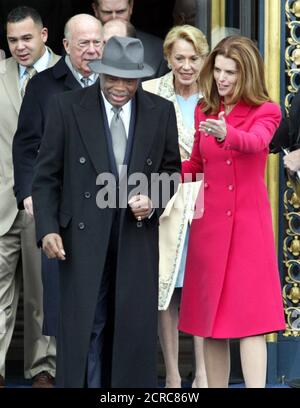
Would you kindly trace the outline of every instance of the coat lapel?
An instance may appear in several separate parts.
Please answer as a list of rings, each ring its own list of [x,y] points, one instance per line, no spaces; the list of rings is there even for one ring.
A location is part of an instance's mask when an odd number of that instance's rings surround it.
[[[109,168],[108,149],[105,134],[104,119],[100,104],[99,82],[86,89],[80,102],[73,105],[74,115],[79,128],[81,137],[86,147],[93,164],[96,170],[97,174],[107,172]],[[153,130],[155,126],[148,126],[155,121],[155,113],[154,115],[155,106],[143,91],[138,90],[137,94],[136,113],[136,122],[134,130],[133,144],[129,166],[129,174],[137,172],[142,172],[153,142],[154,136]]]
[[[248,105],[241,101],[234,107],[234,108],[226,118],[226,122],[232,126],[234,127],[238,127],[243,124],[245,120],[248,116],[250,112],[251,108],[252,107]]]
[[[109,164],[107,146],[104,125],[104,120],[100,104],[99,82],[97,81],[94,85],[85,89],[83,96],[80,102],[73,105],[74,115],[79,128],[81,137],[85,145],[92,162],[97,173],[98,174],[109,171]]]
[[[5,74],[4,87],[6,88],[7,94],[9,98],[18,115],[20,110],[22,100],[19,87],[19,78],[18,63],[12,58],[7,58],[5,66]],[[60,57],[53,53],[53,51],[48,47],[47,47],[50,53],[50,57],[48,67],[52,66],[52,65],[58,61]]]
[[[6,72],[5,79],[3,82],[6,89],[7,94],[13,105],[17,113],[18,114],[20,113],[19,112],[22,100],[19,88],[19,80],[18,65],[14,59],[13,58],[9,58],[6,62]]]
[[[66,87],[67,88],[71,90],[75,89],[79,89],[81,87],[77,80],[75,78],[71,71],[70,71],[68,67],[67,68],[68,72],[67,73],[64,83]]]
[[[76,89],[80,89],[80,85],[67,65],[65,61],[64,56],[53,68],[53,74],[54,78],[60,81],[64,81],[64,84],[66,88],[71,90]]]
[[[49,60],[48,67],[51,67],[55,65],[61,58],[61,56],[57,55],[48,47],[47,48],[50,54],[50,58]]]
[[[130,162],[129,165],[129,174],[143,171],[146,161],[153,143],[154,136],[154,132],[155,112],[155,106],[145,92],[139,89],[137,93],[136,114],[136,123],[134,131],[133,143]]]

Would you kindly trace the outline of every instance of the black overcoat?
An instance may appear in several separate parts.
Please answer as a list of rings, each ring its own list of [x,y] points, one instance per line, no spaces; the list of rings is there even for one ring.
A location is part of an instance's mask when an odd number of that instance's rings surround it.
[[[33,197],[38,241],[48,233],[60,233],[63,239],[67,260],[60,263],[61,308],[58,337],[57,383],[62,387],[84,387],[87,356],[98,293],[105,261],[114,213],[113,209],[99,209],[96,204],[96,195],[103,186],[96,185],[97,175],[111,171],[104,125],[104,118],[101,107],[99,84],[87,88],[56,96],[50,110],[38,159],[37,170],[33,185]],[[158,217],[162,210],[158,208],[149,220],[138,223],[128,208],[120,209],[120,226],[115,295],[114,334],[112,342],[112,364],[111,387],[152,387],[156,385],[157,305],[158,301]],[[151,174],[165,172],[171,174],[180,171],[180,158],[175,114],[173,104],[157,96],[138,89],[136,97],[136,119],[128,174],[143,172],[150,180]]]

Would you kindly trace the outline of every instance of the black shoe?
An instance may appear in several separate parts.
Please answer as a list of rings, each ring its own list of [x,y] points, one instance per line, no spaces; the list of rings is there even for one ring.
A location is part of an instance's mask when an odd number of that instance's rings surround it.
[[[54,388],[54,378],[46,371],[42,371],[33,378],[32,388]]]
[[[0,388],[4,388],[5,386],[5,380],[3,376],[1,374],[0,377]]]

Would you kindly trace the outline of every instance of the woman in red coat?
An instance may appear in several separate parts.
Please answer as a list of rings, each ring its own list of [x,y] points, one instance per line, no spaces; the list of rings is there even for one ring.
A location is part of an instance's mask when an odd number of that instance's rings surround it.
[[[265,83],[263,60],[253,42],[246,37],[230,36],[221,41],[211,53],[204,65],[200,76],[203,99],[195,112],[196,132],[191,158],[183,163],[183,174],[192,173],[194,178],[197,173],[203,172],[205,180],[204,206],[202,218],[194,219],[191,228],[186,270],[180,315],[179,330],[205,338],[205,357],[209,387],[228,387],[230,366],[229,338],[240,338],[241,363],[246,387],[265,387],[267,358],[264,334],[284,329],[285,325],[280,283],[275,250],[270,207],[264,177],[269,144],[281,118],[280,108],[270,100]]]

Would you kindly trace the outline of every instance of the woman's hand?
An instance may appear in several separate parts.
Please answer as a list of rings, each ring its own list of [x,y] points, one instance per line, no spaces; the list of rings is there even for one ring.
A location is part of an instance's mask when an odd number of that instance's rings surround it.
[[[284,164],[284,165],[288,170],[292,172],[299,171],[300,169],[300,148],[289,153],[283,158]]]
[[[225,119],[224,115],[226,114],[224,112],[220,112],[218,116],[218,120],[212,119],[208,119],[205,121],[201,121],[199,126],[199,130],[208,134],[216,138],[218,142],[222,142],[225,140],[227,133],[227,128]]]

